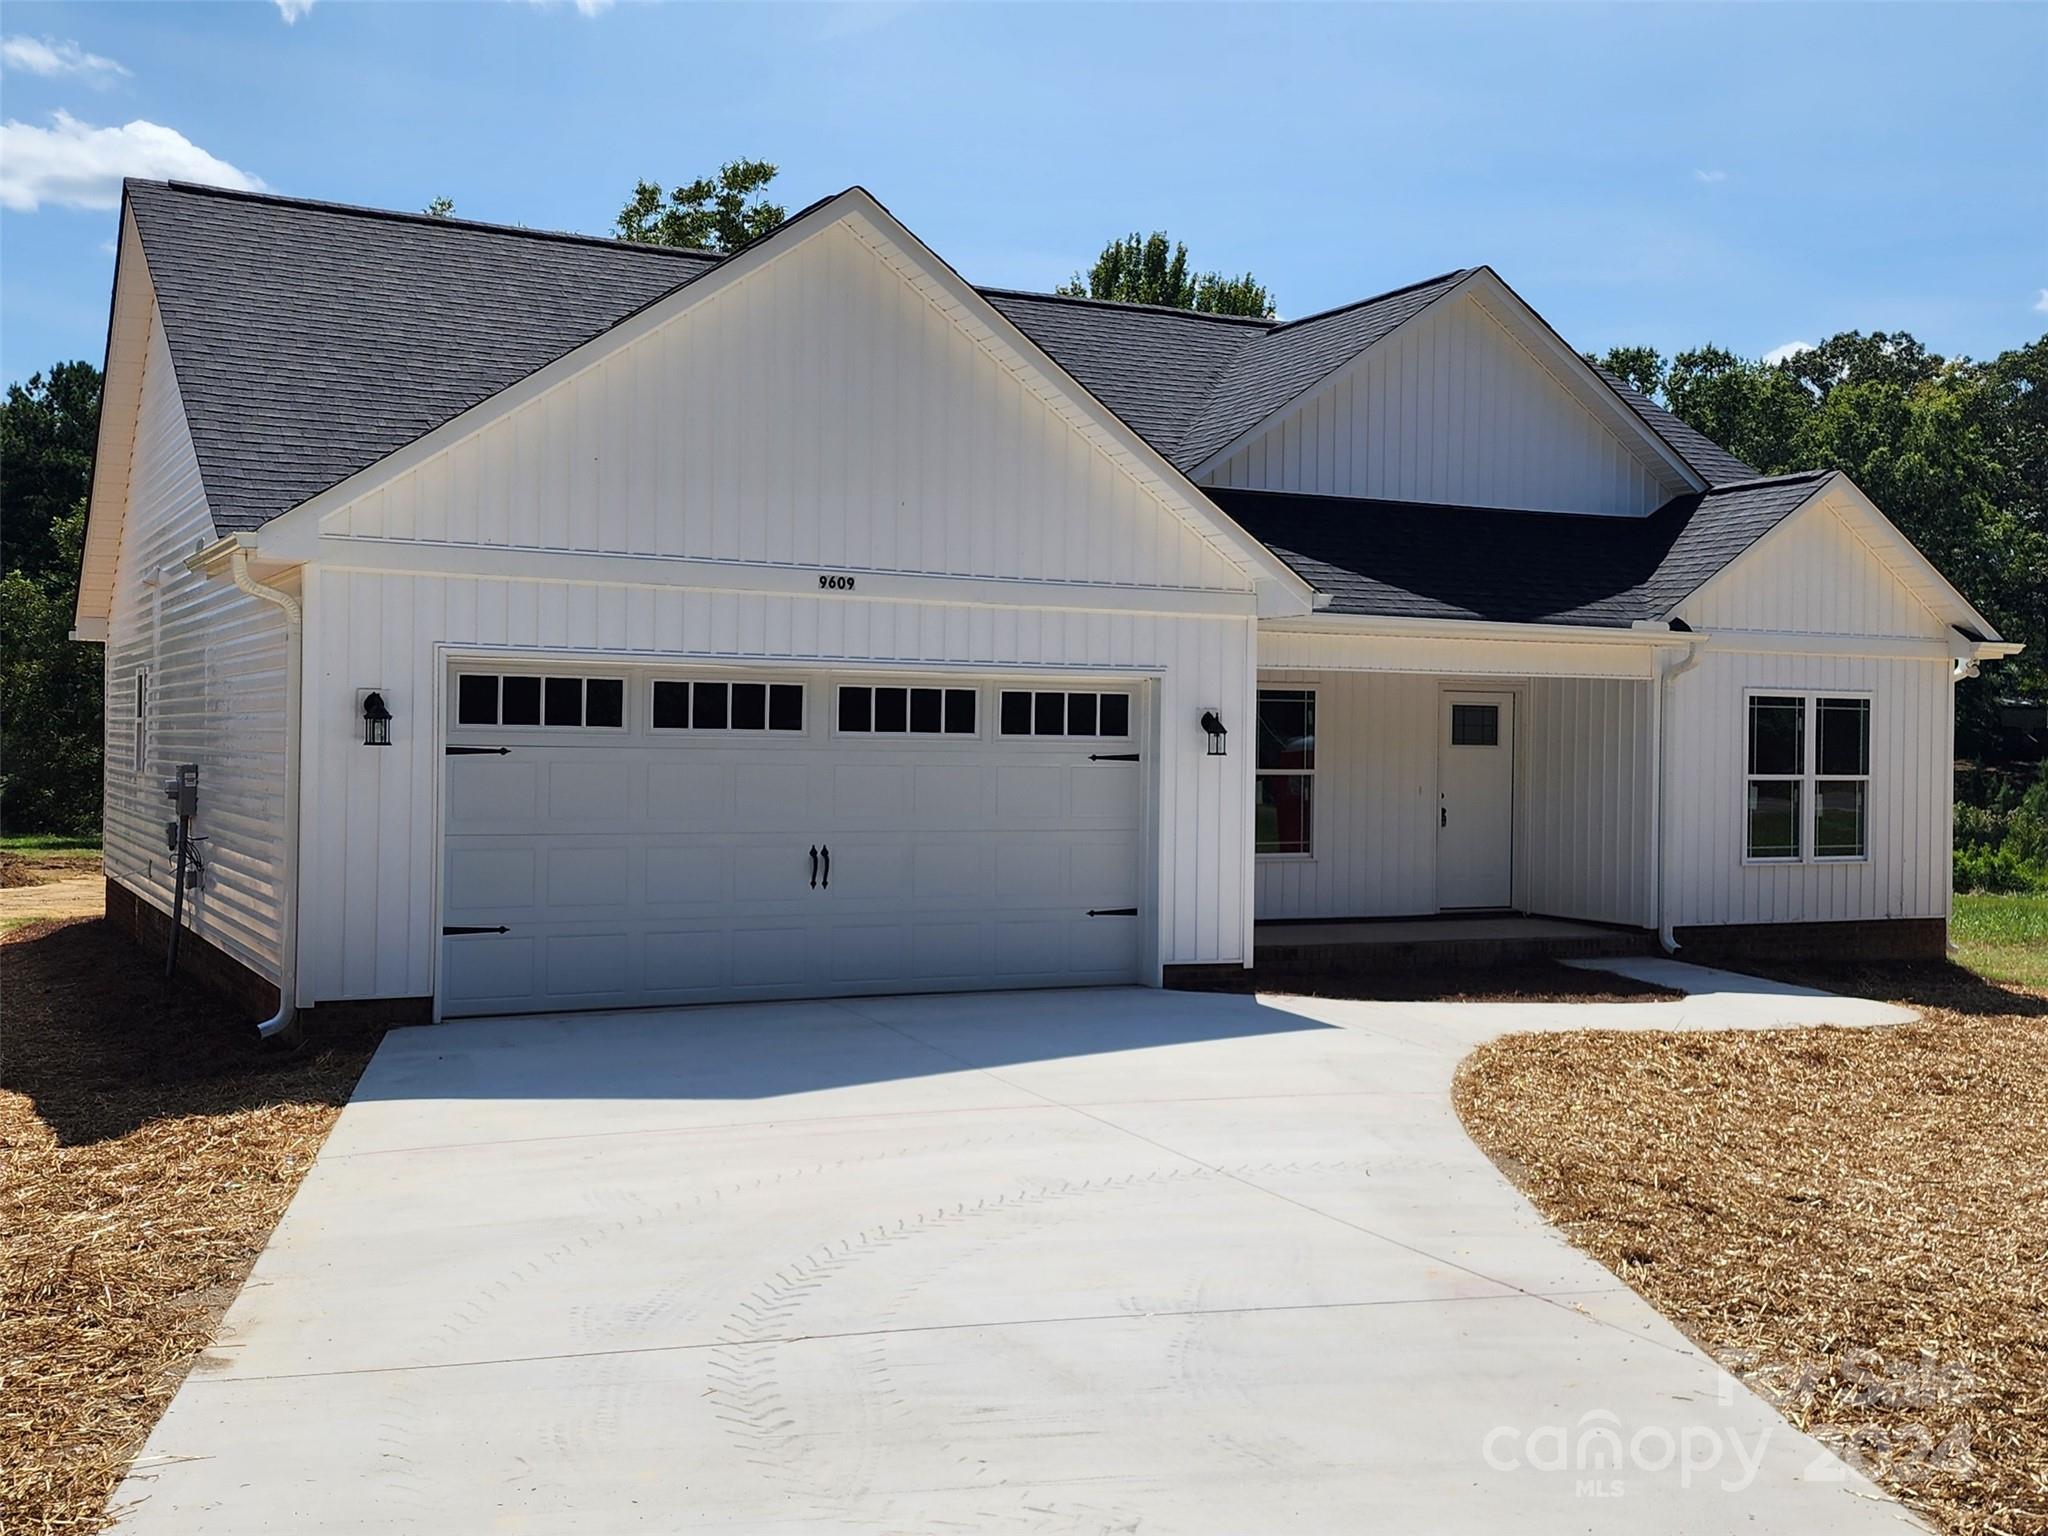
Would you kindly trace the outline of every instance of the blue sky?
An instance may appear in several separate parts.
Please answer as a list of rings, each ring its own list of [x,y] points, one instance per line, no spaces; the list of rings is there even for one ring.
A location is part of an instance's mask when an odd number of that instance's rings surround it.
[[[445,192],[466,216],[603,233],[638,176],[672,183],[743,154],[781,163],[777,192],[791,208],[857,180],[975,282],[1044,289],[1086,264],[1110,234],[1163,227],[1188,243],[1198,266],[1255,272],[1296,316],[1466,264],[1489,262],[1579,347],[1643,340],[1669,351],[1711,339],[1752,355],[1847,328],[1909,328],[1937,351],[1985,356],[2048,331],[2048,6],[1228,7],[527,4],[368,4],[299,0],[230,4],[7,4],[0,55],[0,371],[11,381],[62,357],[102,357],[120,173],[245,180],[282,193],[412,209]]]

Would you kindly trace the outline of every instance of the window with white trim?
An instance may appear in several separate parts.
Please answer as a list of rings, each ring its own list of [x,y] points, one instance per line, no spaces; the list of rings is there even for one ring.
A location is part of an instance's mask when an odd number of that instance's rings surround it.
[[[1745,858],[1761,863],[1866,859],[1870,803],[1870,698],[1802,693],[1756,693],[1748,696],[1746,713]]]
[[[1130,731],[1130,697],[1126,693],[1062,690],[1005,690],[1001,692],[999,707],[999,730],[1004,737],[1044,737],[1093,739],[1129,737]]]
[[[625,680],[615,677],[596,677],[466,673],[458,675],[456,693],[456,722],[458,726],[623,729]]]
[[[978,690],[966,687],[841,685],[838,689],[837,729],[843,734],[899,734],[941,736],[975,736],[978,732]]]
[[[651,688],[651,728],[658,732],[682,730],[695,731],[801,733],[804,729],[804,688],[802,684],[712,680],[656,679]]]
[[[1261,855],[1305,856],[1313,853],[1312,816],[1316,745],[1316,702],[1314,690],[1260,689],[1257,696],[1257,756],[1255,766],[1255,851]]]
[[[133,682],[133,734],[132,743],[133,771],[138,774],[146,773],[148,764],[148,728],[147,723],[149,680],[149,668],[141,667],[135,672]]]

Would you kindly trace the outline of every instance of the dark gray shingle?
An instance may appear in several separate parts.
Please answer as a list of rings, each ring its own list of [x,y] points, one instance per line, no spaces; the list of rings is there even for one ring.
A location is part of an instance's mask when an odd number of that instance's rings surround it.
[[[1212,488],[1206,493],[1240,525],[1275,551],[1306,581],[1332,597],[1329,613],[1626,628],[1637,620],[1659,620],[1809,498],[1827,477],[1827,471],[1753,480],[1675,499],[1647,518],[1629,518],[1419,504]]]

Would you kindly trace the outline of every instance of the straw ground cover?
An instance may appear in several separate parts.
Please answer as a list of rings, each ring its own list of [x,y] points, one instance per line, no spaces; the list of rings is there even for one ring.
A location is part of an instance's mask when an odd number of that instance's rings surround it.
[[[100,1529],[108,1495],[218,1321],[352,1089],[378,1037],[375,1029],[331,1030],[296,1052],[257,1048],[247,1021],[195,986],[162,984],[155,965],[101,921],[37,922],[0,939],[6,1034],[0,1062],[0,1298],[0,1352],[7,1378],[0,1394],[0,1528],[12,1533],[80,1533]]]
[[[1548,1034],[1507,1037],[1478,1050],[1462,1066],[1454,1095],[1469,1132],[1545,1215],[1779,1408],[1947,1531],[1963,1536],[2041,1536],[2048,1531],[2048,992],[1992,983],[1957,966],[1892,966],[1787,972],[1784,978],[1919,1008],[1922,1022],[1880,1030],[1807,1029],[1757,1033]]]

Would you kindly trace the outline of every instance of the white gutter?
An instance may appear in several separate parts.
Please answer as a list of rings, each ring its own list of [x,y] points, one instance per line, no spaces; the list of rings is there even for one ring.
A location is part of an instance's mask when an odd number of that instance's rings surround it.
[[[248,571],[248,555],[254,540],[245,534],[228,536],[195,552],[184,564],[196,574],[214,575],[225,559],[232,581],[240,591],[279,608],[285,617],[287,638],[286,687],[285,794],[282,850],[279,971],[280,1002],[276,1013],[256,1025],[259,1038],[268,1039],[287,1031],[295,1017],[297,952],[300,795],[301,680],[303,641],[303,609],[296,596],[258,581]]]
[[[1668,882],[1669,865],[1667,820],[1663,808],[1668,793],[1665,774],[1669,683],[1698,664],[1705,637],[1687,636],[1685,655],[1674,663],[1667,657],[1661,657],[1653,698],[1653,793],[1651,815],[1655,876],[1655,893],[1658,942],[1666,954],[1675,954],[1679,948],[1671,921]]]
[[[1674,649],[1690,643],[1687,635],[1670,631],[1665,625],[1638,623],[1627,628],[1603,626],[1436,619],[1333,613],[1321,609],[1313,614],[1261,620],[1260,631],[1317,634],[1340,633],[1396,637],[1563,642]]]

